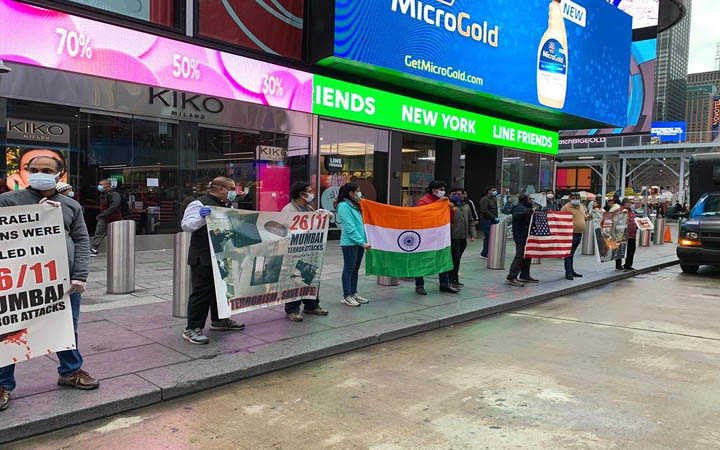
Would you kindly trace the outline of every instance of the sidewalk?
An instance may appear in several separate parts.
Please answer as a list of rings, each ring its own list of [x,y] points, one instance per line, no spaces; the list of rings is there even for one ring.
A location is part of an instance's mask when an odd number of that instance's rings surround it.
[[[304,323],[292,323],[286,320],[282,307],[258,310],[234,317],[248,326],[243,333],[209,333],[211,344],[195,347],[180,339],[186,320],[172,318],[172,251],[138,252],[136,260],[136,292],[129,295],[105,295],[105,258],[94,258],[80,322],[80,349],[85,359],[85,369],[103,381],[98,391],[82,392],[57,387],[56,359],[53,354],[16,365],[17,385],[10,408],[0,414],[0,444],[104,417],[297,364],[555,298],[675,264],[675,244],[638,248],[634,273],[616,272],[612,263],[598,265],[594,257],[576,256],[576,270],[586,276],[571,282],[565,280],[561,260],[546,260],[532,267],[532,275],[542,281],[539,285],[513,289],[504,283],[507,271],[490,271],[479,257],[481,242],[472,243],[465,254],[461,274],[465,287],[459,295],[438,293],[437,276],[425,279],[429,296],[416,296],[413,283],[403,281],[396,287],[377,286],[375,277],[361,277],[359,291],[373,302],[358,308],[350,308],[340,304],[342,262],[337,242],[329,244],[321,291],[321,305],[330,311],[329,317],[306,316]],[[514,246],[508,245],[506,270],[514,254]]]

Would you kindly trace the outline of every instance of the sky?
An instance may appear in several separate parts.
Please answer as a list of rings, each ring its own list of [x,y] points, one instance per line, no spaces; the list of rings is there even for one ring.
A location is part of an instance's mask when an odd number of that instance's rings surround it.
[[[720,42],[720,0],[692,0],[691,27],[688,73],[695,73],[716,70],[715,61],[715,56],[717,43]]]

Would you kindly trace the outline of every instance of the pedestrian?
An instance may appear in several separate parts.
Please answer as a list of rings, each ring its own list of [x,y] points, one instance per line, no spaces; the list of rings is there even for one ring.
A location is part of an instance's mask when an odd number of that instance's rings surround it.
[[[306,182],[296,182],[291,186],[290,193],[291,200],[282,210],[282,212],[295,213],[313,212],[314,210],[311,204],[315,197],[312,190],[312,186]],[[300,309],[301,300],[285,303],[285,311],[288,319],[294,322],[300,322],[304,319]],[[319,296],[316,300],[302,300],[303,306],[303,312],[310,315],[327,316],[328,312],[319,306]]]
[[[521,194],[518,200],[518,204],[512,208],[512,229],[513,237],[516,247],[516,253],[511,265],[509,273],[507,277],[507,283],[512,286],[523,287],[525,283],[537,283],[538,281],[530,276],[531,259],[524,257],[526,243],[528,237],[531,220],[534,210],[533,211],[532,201],[527,194]]]
[[[74,198],[75,196],[72,186],[66,183],[62,182],[57,182],[56,187],[56,191],[60,194],[64,195],[70,198]]]
[[[209,340],[204,331],[209,309],[211,316],[211,322],[210,329],[218,331],[239,331],[245,328],[244,324],[238,323],[231,319],[219,319],[218,314],[210,247],[206,222],[206,217],[211,214],[210,206],[225,207],[231,203],[236,197],[235,181],[226,177],[217,177],[210,182],[208,192],[190,203],[185,209],[181,224],[183,231],[192,232],[188,256],[188,262],[191,272],[191,292],[188,303],[188,317],[187,326],[182,335],[183,339],[192,344],[208,344]]]
[[[426,195],[418,201],[417,206],[422,206],[431,204],[446,197],[447,186],[444,182],[435,180],[430,183],[426,190]],[[439,279],[440,291],[455,294],[460,291],[450,285],[450,271],[438,274]],[[428,295],[428,294],[424,287],[424,277],[418,277],[415,279],[416,293],[420,295]],[[451,209],[451,220],[453,214],[452,205],[448,205]]]
[[[551,191],[549,191],[546,195],[547,202],[546,205],[546,210],[551,211],[557,211],[561,208],[559,203],[557,200],[555,193]]]
[[[607,200],[604,210],[607,212],[614,213],[620,210],[621,208],[620,204],[619,203],[619,198],[615,196]]]
[[[81,295],[84,291],[90,264],[90,257],[89,253],[90,241],[80,205],[71,198],[57,193],[56,188],[57,181],[64,173],[65,169],[61,160],[48,156],[37,156],[28,162],[29,180],[29,188],[23,190],[11,191],[0,195],[0,208],[5,207],[36,204],[42,201],[49,201],[61,208],[63,219],[70,277],[70,288],[68,292],[70,299],[76,345],[76,350],[61,351],[56,353],[59,363],[58,374],[59,372],[58,385],[84,390],[98,389],[100,383],[82,368],[83,359],[77,347],[78,339],[78,323],[80,311]],[[0,368],[0,412],[9,406],[11,392],[16,386],[14,374],[15,364]]]
[[[359,271],[365,250],[370,249],[365,232],[362,217],[360,203],[363,195],[354,181],[340,187],[337,198],[337,222],[341,227],[341,237],[340,242],[344,263],[342,275],[343,296],[341,303],[351,307],[358,307],[369,302],[369,300],[357,294]]]
[[[450,274],[450,286],[458,290],[465,285],[459,281],[459,269],[462,256],[467,246],[467,239],[475,240],[476,231],[472,215],[472,211],[470,205],[465,202],[463,195],[463,190],[459,188],[451,189],[449,198],[453,206],[453,211],[451,223],[451,250],[453,262],[453,268]]]
[[[490,231],[491,225],[499,223],[497,200],[496,198],[498,194],[496,187],[492,186],[486,189],[485,194],[478,203],[479,213],[480,229],[484,234],[483,248],[481,252],[481,258],[487,259],[489,247]]]
[[[90,252],[92,256],[97,256],[99,248],[107,235],[108,224],[117,221],[122,220],[122,208],[121,204],[122,200],[120,194],[113,189],[109,179],[103,179],[98,184],[97,188],[100,193],[99,200],[100,213],[96,217],[97,220],[95,232],[92,242]]]
[[[571,212],[573,216],[573,236],[572,247],[570,255],[564,259],[564,263],[566,279],[572,280],[576,277],[580,277],[584,276],[574,271],[574,255],[581,242],[584,233],[587,227],[587,223],[591,217],[586,208],[581,203],[579,193],[572,193],[569,197],[569,202],[561,208],[561,212]]]
[[[478,228],[480,219],[477,209],[473,200],[469,197],[469,193],[466,189],[462,189],[461,193],[463,202],[468,205],[471,213],[471,219],[473,228],[475,228],[475,236]]]
[[[629,198],[624,198],[620,207],[627,212],[627,231],[628,237],[627,241],[626,256],[624,266],[621,259],[616,259],[616,270],[620,271],[621,270],[629,271],[636,270],[632,267],[636,250],[637,225],[635,222],[636,215],[631,206],[631,202]]]

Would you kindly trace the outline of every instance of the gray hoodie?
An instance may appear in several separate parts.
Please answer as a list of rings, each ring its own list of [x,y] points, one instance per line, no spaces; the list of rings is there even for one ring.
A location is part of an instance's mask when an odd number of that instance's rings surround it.
[[[66,234],[66,242],[71,280],[86,281],[88,276],[90,263],[90,240],[82,212],[82,208],[78,202],[64,195],[56,193],[47,199],[61,203]],[[16,206],[37,204],[43,197],[39,191],[33,189],[17,190],[0,195],[0,207]]]

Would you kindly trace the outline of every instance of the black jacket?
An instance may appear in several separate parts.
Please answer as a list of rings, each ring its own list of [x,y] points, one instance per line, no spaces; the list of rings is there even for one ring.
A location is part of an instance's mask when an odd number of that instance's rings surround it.
[[[207,227],[206,225],[192,233],[188,255],[188,265],[193,266],[207,266],[211,265],[211,258]],[[227,205],[215,197],[209,194],[205,194],[196,200],[200,202],[205,206],[218,206],[223,207]]]
[[[495,197],[488,197],[487,195],[482,197],[478,203],[478,213],[481,220],[491,221],[498,217],[498,210],[497,201]]]
[[[512,209],[512,223],[513,239],[518,244],[525,244],[529,233],[529,229],[533,211],[533,209],[520,203]]]

